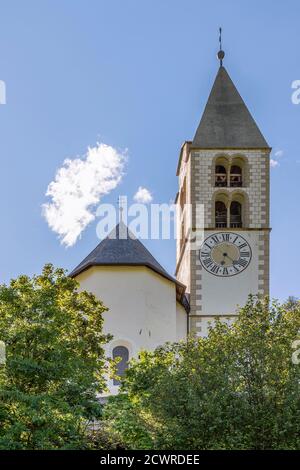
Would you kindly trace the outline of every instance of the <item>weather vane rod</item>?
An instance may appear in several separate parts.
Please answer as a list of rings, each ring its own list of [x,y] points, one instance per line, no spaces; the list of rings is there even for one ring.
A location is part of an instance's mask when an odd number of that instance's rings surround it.
[[[120,223],[125,222],[125,216],[124,212],[126,211],[127,207],[127,197],[125,196],[120,195],[118,198],[119,214],[119,221]]]
[[[217,55],[219,60],[220,60],[220,67],[222,67],[223,63],[223,58],[224,60],[225,53],[222,49],[222,29],[220,26],[219,31],[219,41],[220,47],[219,51]]]

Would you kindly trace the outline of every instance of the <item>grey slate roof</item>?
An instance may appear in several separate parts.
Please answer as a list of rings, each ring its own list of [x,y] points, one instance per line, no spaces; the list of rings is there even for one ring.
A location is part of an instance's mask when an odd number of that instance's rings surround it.
[[[92,266],[109,265],[131,265],[135,266],[139,265],[143,266],[147,266],[170,280],[174,281],[174,277],[173,279],[156,260],[147,249],[129,230],[125,224],[119,223],[105,239],[101,241],[93,251],[72,271],[71,276],[74,276],[88,267]]]
[[[105,239],[101,241],[93,251],[71,272],[70,276],[74,277],[83,271],[93,266],[146,266],[167,279],[176,284],[177,299],[184,306],[187,312],[189,307],[187,299],[185,297],[185,286],[172,277],[167,272],[157,261],[140,241],[134,237],[125,224],[121,222],[115,228]]]
[[[244,102],[224,67],[220,66],[203,114],[192,144],[192,148],[203,148],[207,149],[214,148],[269,148],[268,144],[263,136]]]

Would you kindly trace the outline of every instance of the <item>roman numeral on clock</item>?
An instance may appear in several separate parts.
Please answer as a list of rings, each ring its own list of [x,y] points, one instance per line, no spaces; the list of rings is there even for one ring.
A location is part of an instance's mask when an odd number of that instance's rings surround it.
[[[248,261],[241,258],[240,258],[236,261],[234,261],[233,265],[238,265],[242,267],[245,267],[248,263]]]
[[[219,266],[215,264],[210,268],[210,271],[213,273],[217,273],[219,270]]]
[[[224,241],[228,242],[230,239],[230,234],[224,233],[222,235],[223,241]]]
[[[212,265],[214,264],[210,257],[208,258],[207,258],[203,260],[203,264],[208,268]]]

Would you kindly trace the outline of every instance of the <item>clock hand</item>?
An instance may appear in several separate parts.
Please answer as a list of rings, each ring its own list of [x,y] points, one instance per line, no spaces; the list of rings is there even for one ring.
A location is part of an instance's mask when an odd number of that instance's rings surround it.
[[[215,250],[221,255],[222,253],[223,259],[220,263],[221,265],[225,265],[225,258],[227,255],[227,253],[224,253],[224,250],[222,250],[218,247],[215,247]]]
[[[225,259],[226,256],[233,264],[238,260],[235,260],[232,258],[225,252],[218,247],[215,247],[216,250],[221,254],[222,251],[222,255]]]
[[[226,253],[224,253],[223,256],[229,258],[230,260],[230,262],[231,260],[233,264],[236,260],[234,260]]]

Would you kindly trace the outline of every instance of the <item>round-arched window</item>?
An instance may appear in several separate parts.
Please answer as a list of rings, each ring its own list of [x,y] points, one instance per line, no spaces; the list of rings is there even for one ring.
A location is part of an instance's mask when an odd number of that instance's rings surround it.
[[[215,204],[215,224],[216,228],[226,228],[227,226],[227,209],[225,203],[222,201],[216,201]]]
[[[242,171],[241,167],[237,165],[233,165],[230,170],[230,186],[233,187],[241,187],[242,185]]]
[[[240,202],[236,201],[232,201],[230,207],[230,227],[233,228],[237,228],[242,227],[242,206]]]
[[[129,357],[129,353],[128,349],[124,346],[117,346],[112,350],[112,355],[113,359],[119,359],[119,361],[116,368],[116,375],[119,377],[123,377],[128,366]],[[120,385],[121,381],[117,378],[113,378],[113,384],[116,385]]]
[[[215,186],[218,187],[226,187],[227,185],[227,173],[226,168],[222,165],[216,165],[215,170]]]

